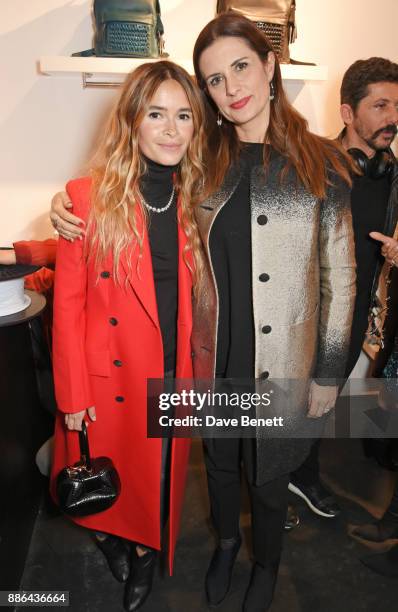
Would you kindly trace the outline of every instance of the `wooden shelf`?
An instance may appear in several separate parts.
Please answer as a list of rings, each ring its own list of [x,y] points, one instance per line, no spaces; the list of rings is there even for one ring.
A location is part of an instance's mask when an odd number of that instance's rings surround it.
[[[158,61],[157,59],[106,58],[90,57],[50,56],[45,56],[40,59],[40,72],[46,75],[53,76],[70,76],[83,75],[83,80],[94,79],[100,77],[102,81],[106,78],[109,83],[117,83],[122,81],[124,76],[139,65],[145,62]],[[303,65],[281,64],[283,80],[306,81],[320,81],[327,80],[328,74],[328,70],[327,66],[311,66]],[[169,58],[182,66],[191,74],[193,74],[193,69],[192,60],[189,59]]]

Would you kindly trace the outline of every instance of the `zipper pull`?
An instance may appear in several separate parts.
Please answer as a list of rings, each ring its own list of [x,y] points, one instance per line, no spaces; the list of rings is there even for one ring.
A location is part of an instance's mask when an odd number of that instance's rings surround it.
[[[293,0],[291,6],[288,19],[288,34],[289,44],[294,43],[297,38],[297,31],[295,15],[296,11],[296,5],[295,0]]]

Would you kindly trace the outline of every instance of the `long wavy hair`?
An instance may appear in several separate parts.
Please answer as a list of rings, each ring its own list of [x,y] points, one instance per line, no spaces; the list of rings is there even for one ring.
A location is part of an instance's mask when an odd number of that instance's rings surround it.
[[[353,168],[352,161],[340,145],[334,141],[315,135],[309,131],[307,121],[293,107],[288,100],[283,88],[280,65],[275,53],[275,67],[273,79],[274,98],[271,103],[269,124],[265,137],[266,142],[287,159],[280,178],[283,180],[290,168],[294,168],[299,179],[306,189],[318,198],[324,198],[333,173],[339,175],[350,185],[351,179],[350,172]],[[207,120],[209,155],[218,162],[208,168],[213,172],[208,177],[208,188],[210,192],[218,188],[221,184],[229,167],[239,157],[240,145],[234,124],[223,118],[222,127],[217,127],[216,120],[218,109],[209,94],[199,66],[201,54],[220,37],[233,37],[242,39],[257,55],[262,62],[266,62],[269,53],[274,51],[270,42],[262,32],[252,22],[236,12],[230,11],[220,15],[208,23],[199,35],[194,46],[193,61],[197,81],[204,94]],[[264,147],[264,164],[266,168],[269,161],[269,147]]]
[[[193,211],[197,200],[203,189],[204,177],[203,152],[204,142],[204,107],[200,92],[187,72],[179,66],[169,61],[160,61],[141,65],[127,76],[118,99],[115,104],[100,144],[93,158],[91,175],[93,179],[92,200],[87,229],[86,256],[94,257],[97,268],[110,253],[113,258],[113,272],[115,280],[120,282],[119,265],[121,253],[131,245],[139,247],[138,269],[143,246],[144,232],[148,222],[148,212],[143,204],[139,186],[141,178],[147,170],[146,164],[138,145],[138,129],[157,89],[165,80],[172,79],[180,84],[187,96],[192,111],[194,131],[192,139],[176,173],[175,184],[180,200],[179,220],[188,238],[184,258],[191,271],[195,286],[200,281],[202,266],[200,240]],[[141,227],[137,222],[137,209],[140,209],[145,224]],[[187,250],[192,251],[193,265],[188,262]]]

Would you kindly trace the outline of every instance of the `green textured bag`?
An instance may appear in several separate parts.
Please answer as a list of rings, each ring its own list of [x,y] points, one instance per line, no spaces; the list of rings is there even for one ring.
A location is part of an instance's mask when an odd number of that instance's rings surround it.
[[[154,58],[164,55],[163,44],[163,38],[164,30],[161,18],[159,0],[94,0],[93,8],[95,25],[94,48],[74,55],[95,55],[101,57],[121,57]]]

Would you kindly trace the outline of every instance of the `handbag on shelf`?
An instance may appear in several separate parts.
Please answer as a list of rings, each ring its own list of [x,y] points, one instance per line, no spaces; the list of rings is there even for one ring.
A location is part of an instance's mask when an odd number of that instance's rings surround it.
[[[289,44],[294,42],[297,37],[297,32],[295,15],[296,9],[296,0],[217,0],[217,14],[232,10],[255,22],[258,28],[262,30],[272,44],[280,63],[285,63],[315,65],[307,63],[295,61],[290,58]]]
[[[90,458],[87,428],[83,420],[82,429],[79,433],[80,452],[81,456],[80,461],[71,466],[65,467],[58,475],[56,481],[56,490],[59,506],[64,513],[74,517],[80,517],[101,512],[111,507],[115,502],[120,494],[121,486],[119,475],[111,459],[107,457]]]
[[[94,24],[94,49],[72,54],[75,56],[122,57],[135,58],[155,58],[168,55],[164,53],[164,29],[162,21],[159,0],[94,0],[93,6]]]

